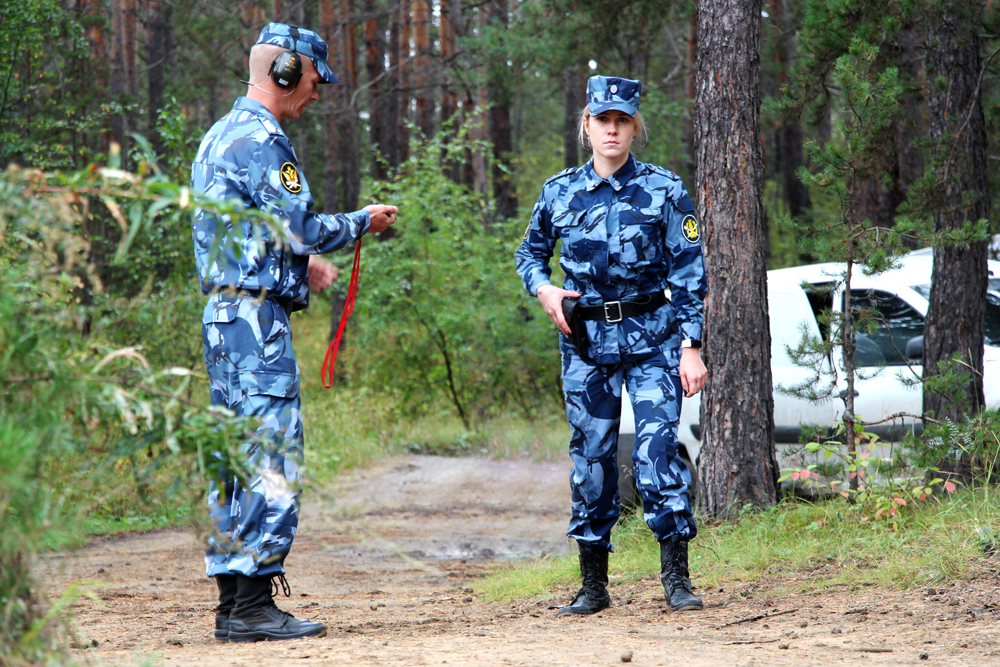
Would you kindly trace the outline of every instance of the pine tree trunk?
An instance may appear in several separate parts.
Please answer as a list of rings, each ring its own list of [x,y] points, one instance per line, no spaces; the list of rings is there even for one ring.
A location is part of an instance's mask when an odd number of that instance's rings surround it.
[[[337,157],[340,169],[341,194],[338,198],[342,211],[347,212],[357,210],[361,191],[360,155],[359,146],[358,116],[354,98],[358,90],[358,59],[357,22],[355,0],[340,0],[341,8],[341,33],[344,63],[344,77],[339,77],[342,85],[336,87],[341,96],[340,139]]]
[[[687,35],[685,90],[685,95],[691,114],[684,124],[684,142],[686,147],[687,167],[688,173],[696,173],[696,159],[694,121],[694,109],[697,87],[698,19],[697,5],[691,9],[692,14],[689,20]]]
[[[386,79],[387,83],[385,105],[385,125],[383,133],[383,154],[390,171],[395,171],[400,164],[399,127],[399,116],[400,110],[399,97],[401,93],[402,82],[401,75],[401,60],[404,56],[401,51],[401,42],[403,7],[405,3],[401,1],[397,1],[396,5],[389,10],[389,41],[387,45],[389,69]]]
[[[340,139],[339,104],[341,96],[336,88],[341,88],[343,84],[333,84],[323,95],[324,162],[323,179],[323,210],[328,213],[339,211],[337,149]],[[329,47],[328,63],[334,73],[340,80],[343,76],[343,57],[337,13],[338,6],[335,0],[318,0],[319,14],[320,34]]]
[[[809,213],[812,207],[808,189],[798,176],[798,170],[804,165],[803,134],[801,126],[796,119],[787,118],[782,121],[777,134],[777,165],[780,172],[783,193],[791,218],[798,219]],[[770,0],[771,20],[772,27],[779,86],[787,84],[790,54],[794,47],[794,32],[789,29],[789,15],[787,0]]]
[[[934,227],[937,233],[961,229],[966,222],[989,218],[990,207],[987,172],[986,134],[979,79],[981,66],[978,33],[981,23],[982,4],[974,0],[953,0],[941,4],[941,16],[929,22],[926,57],[930,135],[940,191],[940,205],[934,214]],[[987,278],[987,245],[986,241],[967,245],[935,247],[932,284],[924,332],[923,368],[925,381],[941,373],[940,364],[958,356],[969,378],[959,393],[946,396],[925,390],[923,397],[924,412],[937,418],[947,418],[957,421],[964,415],[983,406],[984,303]]]
[[[430,58],[431,48],[429,36],[430,9],[428,0],[415,0],[412,5],[412,24],[414,35],[415,60],[414,73],[414,83],[416,91],[417,125],[425,137],[429,138],[433,133],[434,104],[429,91],[431,78],[430,65]]]
[[[705,356],[709,374],[701,403],[702,449],[700,471],[706,511],[711,518],[732,518],[746,504],[769,506],[775,504],[778,472],[773,443],[773,407],[762,200],[763,170],[759,137],[760,121],[759,69],[760,0],[736,4],[723,0],[698,0],[697,90],[694,123],[697,162],[696,193],[706,259],[709,296],[706,303]]]
[[[399,157],[400,163],[405,163],[409,158],[410,129],[408,125],[410,118],[410,73],[412,68],[410,63],[411,45],[410,4],[405,1],[400,4],[401,28],[399,40],[400,66],[398,77],[399,86],[397,120],[396,130],[398,137]]]
[[[126,91],[125,34],[124,3],[128,0],[111,0],[112,32],[112,47],[110,93],[113,100],[122,101]],[[112,140],[120,146],[123,156],[127,155],[127,132],[129,131],[126,114],[118,113],[112,116],[110,121]],[[124,158],[121,164],[125,165]]]
[[[162,155],[165,149],[157,127],[157,121],[164,102],[164,93],[166,62],[169,56],[171,47],[171,24],[173,5],[162,0],[150,0],[148,6],[149,13],[148,24],[147,62],[148,72],[148,106],[149,120],[148,135],[152,146],[157,155]]]
[[[586,103],[584,86],[582,80],[580,69],[578,65],[569,65],[564,70],[564,120],[563,127],[564,149],[564,168],[573,168],[580,165],[578,133],[578,127],[582,110]]]
[[[364,11],[367,18],[364,28],[366,63],[370,139],[373,150],[372,172],[377,179],[384,180],[388,175],[384,160],[385,109],[386,103],[384,68],[385,49],[384,36],[385,31],[384,16],[379,11],[376,0],[365,0]]]
[[[489,114],[490,139],[494,149],[493,192],[497,219],[510,219],[517,215],[517,198],[513,182],[510,175],[513,141],[511,121],[511,105],[510,74],[505,58],[495,59],[490,68],[488,89],[490,105]],[[506,30],[508,25],[508,0],[494,0],[489,6],[492,24],[499,30]]]

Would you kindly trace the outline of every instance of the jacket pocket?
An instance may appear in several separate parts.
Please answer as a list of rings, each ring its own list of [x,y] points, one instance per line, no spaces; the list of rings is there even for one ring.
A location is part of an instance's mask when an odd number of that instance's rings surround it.
[[[241,372],[239,376],[240,386],[247,395],[263,395],[280,398],[292,398],[299,394],[299,378],[297,374],[291,373],[267,371],[255,371],[253,372]]]
[[[663,245],[663,224],[662,217],[658,214],[639,214],[628,218],[622,217],[619,231],[621,247],[621,260],[624,265],[634,267],[643,267],[653,265],[663,261],[662,249]]]

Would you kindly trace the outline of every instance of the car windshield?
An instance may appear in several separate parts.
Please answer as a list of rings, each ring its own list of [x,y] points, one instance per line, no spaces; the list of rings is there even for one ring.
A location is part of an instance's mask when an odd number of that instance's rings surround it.
[[[985,308],[985,341],[988,346],[1000,346],[1000,278],[989,278],[988,283]],[[930,295],[930,284],[922,284],[912,288],[927,300]]]

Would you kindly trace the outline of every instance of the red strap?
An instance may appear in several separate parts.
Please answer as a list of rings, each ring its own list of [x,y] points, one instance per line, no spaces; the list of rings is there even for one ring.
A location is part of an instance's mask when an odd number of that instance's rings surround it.
[[[332,388],[333,381],[335,361],[346,323],[352,313],[356,295],[359,275],[362,239],[358,239],[353,264],[350,284],[336,335],[329,345],[321,370],[321,380],[324,388]]]

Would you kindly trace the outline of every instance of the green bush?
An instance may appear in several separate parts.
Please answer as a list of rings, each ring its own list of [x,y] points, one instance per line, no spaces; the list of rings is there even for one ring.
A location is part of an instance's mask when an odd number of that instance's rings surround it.
[[[444,409],[455,411],[468,428],[478,420],[513,407],[532,420],[541,412],[560,411],[559,360],[555,328],[534,301],[526,294],[514,268],[514,252],[523,234],[521,223],[484,223],[484,205],[471,192],[440,174],[440,158],[445,151],[451,159],[461,160],[466,144],[460,140],[445,144],[439,137],[418,148],[393,181],[375,184],[374,200],[399,205],[399,221],[387,240],[364,239],[358,295],[349,349],[345,350],[348,381],[393,397],[409,416],[427,414]],[[339,284],[345,291],[350,272],[342,271]]]

